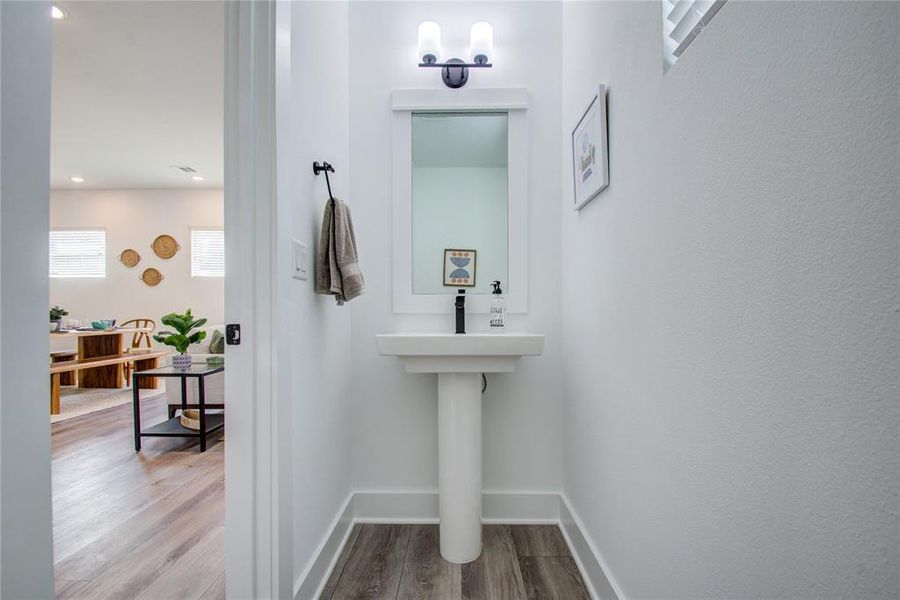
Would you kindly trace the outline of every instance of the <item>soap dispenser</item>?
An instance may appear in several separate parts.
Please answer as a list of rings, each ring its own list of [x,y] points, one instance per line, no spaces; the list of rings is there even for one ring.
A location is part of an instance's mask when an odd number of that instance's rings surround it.
[[[493,332],[503,331],[505,329],[506,307],[506,302],[502,294],[502,290],[500,286],[501,282],[499,280],[492,283],[493,288],[492,295],[493,296],[490,307],[490,330]]]

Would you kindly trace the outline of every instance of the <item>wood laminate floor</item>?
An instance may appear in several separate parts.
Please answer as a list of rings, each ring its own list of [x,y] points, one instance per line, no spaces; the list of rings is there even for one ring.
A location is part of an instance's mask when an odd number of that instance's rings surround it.
[[[354,528],[321,596],[321,600],[429,599],[444,600],[589,600],[589,595],[558,527],[554,525],[484,525],[482,554],[476,561],[462,565],[446,562],[439,553],[438,525],[406,525],[362,524]]]
[[[199,453],[197,440],[184,438],[144,438],[142,452],[134,453],[131,403],[52,425],[53,526],[57,598],[98,599],[224,599],[224,446],[221,433],[210,436],[206,453]],[[142,419],[147,425],[166,419],[164,397],[142,402]]]

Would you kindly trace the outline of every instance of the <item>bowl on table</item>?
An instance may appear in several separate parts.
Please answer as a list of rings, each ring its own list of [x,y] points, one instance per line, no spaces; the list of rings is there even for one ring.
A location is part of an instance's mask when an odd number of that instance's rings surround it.
[[[115,326],[116,320],[95,320],[97,321],[92,321],[91,325],[93,329],[100,330],[104,330],[109,329]]]

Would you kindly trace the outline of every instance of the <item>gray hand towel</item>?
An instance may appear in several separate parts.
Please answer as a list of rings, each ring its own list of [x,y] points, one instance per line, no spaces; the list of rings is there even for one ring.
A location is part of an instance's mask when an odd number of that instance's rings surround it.
[[[359,268],[356,242],[349,206],[337,199],[326,201],[318,250],[316,276],[316,292],[325,295],[334,295],[338,305],[343,305],[345,301],[351,300],[362,294],[365,290],[363,277]]]

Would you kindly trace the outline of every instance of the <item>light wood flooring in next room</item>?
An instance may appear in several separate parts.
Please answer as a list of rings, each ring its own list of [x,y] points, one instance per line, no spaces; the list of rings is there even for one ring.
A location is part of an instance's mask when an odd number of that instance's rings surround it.
[[[142,452],[134,453],[131,403],[52,425],[53,525],[57,598],[98,599],[224,599],[224,443],[221,434],[210,436],[207,452],[199,453],[197,440],[174,438],[144,438]],[[142,401],[142,419],[147,423],[162,422],[167,416],[163,397]]]
[[[484,525],[482,554],[476,561],[462,565],[449,563],[440,557],[438,525],[409,525],[362,524],[355,525],[319,600],[380,599],[495,600],[589,600],[589,595],[558,527],[554,525]]]

